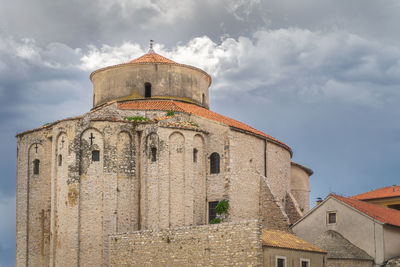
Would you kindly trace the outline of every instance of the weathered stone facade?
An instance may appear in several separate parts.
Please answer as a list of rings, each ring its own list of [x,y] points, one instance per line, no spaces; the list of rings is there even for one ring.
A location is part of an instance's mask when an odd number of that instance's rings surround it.
[[[155,231],[148,230],[110,236],[110,266],[262,266],[263,262],[263,251],[261,239],[261,228],[258,221],[247,221],[249,222],[227,223],[223,223],[219,225],[210,225],[194,226],[179,228],[166,229]]]
[[[230,207],[224,221],[233,223],[245,220],[260,220],[263,227],[278,229],[288,229],[291,217],[298,218],[302,213],[297,206],[308,207],[308,197],[291,195],[291,149],[279,141],[236,121],[231,126],[227,117],[223,120],[215,114],[207,113],[209,77],[200,70],[177,64],[136,64],[132,63],[98,71],[92,75],[95,89],[94,109],[84,115],[55,122],[37,129],[18,134],[17,191],[17,266],[107,266],[111,259],[109,237],[115,233],[176,228],[207,224],[209,220],[208,202],[228,200]],[[153,82],[153,87],[158,96],[146,98],[137,86],[125,81],[128,77],[138,84]],[[218,172],[210,172],[210,157],[211,153],[219,153]],[[183,102],[197,112],[177,108],[172,113],[171,106]],[[168,95],[168,90],[172,90],[167,100],[159,97]],[[172,79],[168,82],[162,79],[163,75]],[[163,72],[158,76],[151,71]],[[291,202],[286,199],[288,195],[293,198]],[[38,163],[39,173],[35,168]]]

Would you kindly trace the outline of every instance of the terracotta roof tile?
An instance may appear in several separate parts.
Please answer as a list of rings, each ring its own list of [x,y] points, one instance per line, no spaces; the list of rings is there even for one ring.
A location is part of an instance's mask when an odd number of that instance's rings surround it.
[[[273,137],[262,132],[243,123],[225,116],[219,114],[211,111],[207,109],[193,104],[185,103],[177,101],[169,100],[142,100],[138,101],[134,101],[118,102],[118,109],[126,109],[149,110],[163,110],[167,111],[169,110],[177,112],[182,112],[192,114],[215,121],[225,124],[231,127],[264,137],[270,140],[279,144],[287,149],[292,153],[292,152],[289,146]]]
[[[386,187],[374,190],[364,193],[359,194],[351,197],[350,198],[354,199],[363,200],[367,200],[383,198],[398,197],[400,197],[400,186],[389,186],[391,187]]]
[[[129,62],[127,63],[168,63],[177,64],[177,63],[169,59],[158,54],[154,52],[152,52],[150,53],[144,54],[144,55]]]
[[[329,195],[349,205],[367,215],[381,222],[381,223],[388,224],[400,227],[400,211],[373,204],[366,202],[362,201],[333,194]]]
[[[263,245],[271,247],[283,248],[297,250],[313,252],[326,253],[325,251],[314,245],[305,241],[294,235],[284,231],[262,229],[262,237]]]

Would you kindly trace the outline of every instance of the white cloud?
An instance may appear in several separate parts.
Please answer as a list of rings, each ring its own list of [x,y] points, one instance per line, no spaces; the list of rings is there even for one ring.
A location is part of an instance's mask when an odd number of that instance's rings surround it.
[[[232,92],[250,92],[257,90],[268,92],[268,97],[272,97],[280,91],[296,95],[303,101],[308,103],[330,98],[336,101],[347,102],[374,107],[382,105],[386,99],[380,92],[383,87],[392,91],[396,83],[400,82],[399,72],[400,50],[395,47],[364,39],[359,36],[341,31],[315,32],[309,30],[294,28],[276,30],[262,31],[255,32],[253,37],[225,38],[218,43],[206,36],[194,38],[187,43],[178,45],[168,49],[161,45],[155,45],[156,52],[178,62],[199,67],[208,72],[213,78],[212,90],[228,90]],[[104,45],[99,49],[91,45],[90,51],[81,58],[81,68],[89,70],[128,61],[145,53],[145,49],[140,48],[139,44],[126,42],[120,46],[113,46]]]

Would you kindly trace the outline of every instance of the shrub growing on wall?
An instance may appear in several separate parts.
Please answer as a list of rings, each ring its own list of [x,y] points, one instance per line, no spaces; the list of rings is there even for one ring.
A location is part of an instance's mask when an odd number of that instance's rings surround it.
[[[229,208],[229,202],[227,200],[223,200],[221,201],[217,204],[216,209],[217,214],[223,215],[221,214],[226,214]]]

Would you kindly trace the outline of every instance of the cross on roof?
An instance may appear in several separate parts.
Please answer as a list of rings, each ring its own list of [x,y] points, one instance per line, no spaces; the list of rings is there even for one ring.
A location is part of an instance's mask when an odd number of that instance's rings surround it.
[[[34,149],[35,147],[35,153],[37,153],[38,147],[38,145],[36,143]]]
[[[90,141],[90,145],[93,145],[93,139],[95,139],[95,136],[94,138],[93,133],[90,133],[90,138],[89,136]]]

